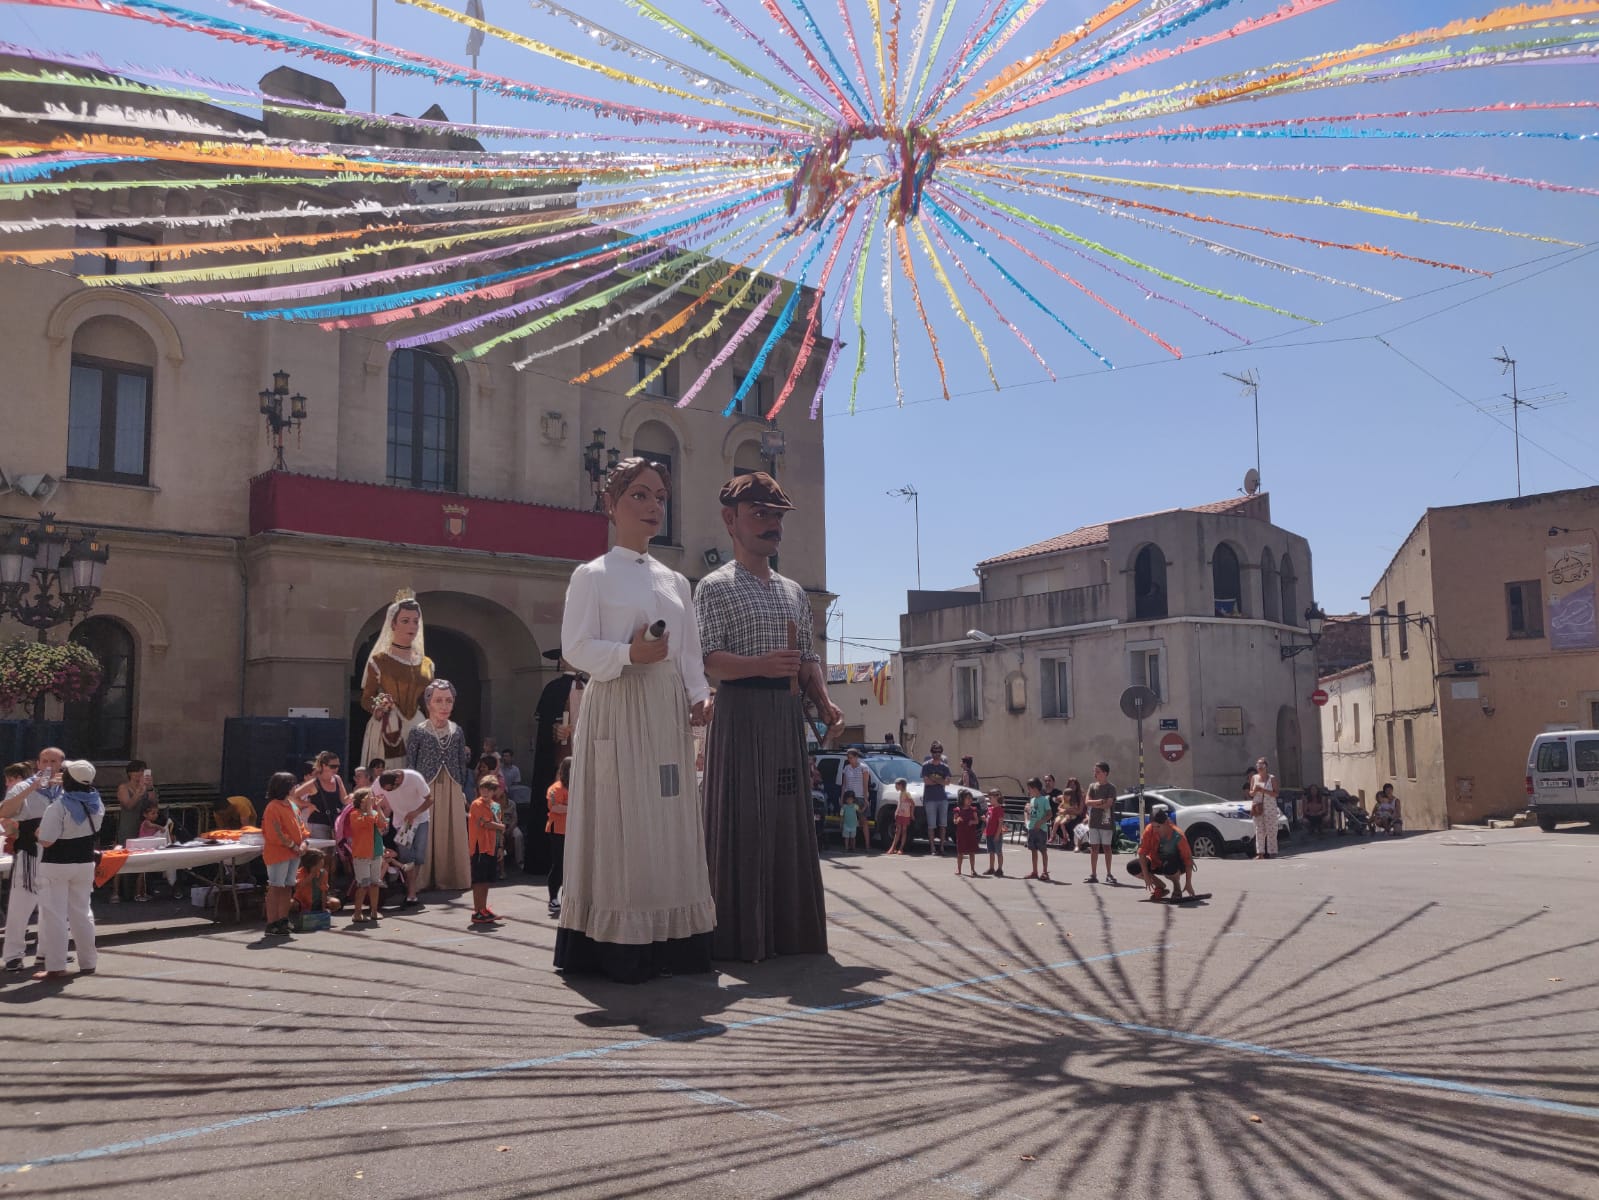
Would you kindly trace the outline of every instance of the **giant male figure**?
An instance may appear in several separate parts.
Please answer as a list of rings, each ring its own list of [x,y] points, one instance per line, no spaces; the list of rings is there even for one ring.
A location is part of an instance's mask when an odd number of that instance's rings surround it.
[[[830,725],[838,725],[842,716],[830,700],[814,642],[812,614],[804,589],[769,566],[780,547],[784,517],[795,507],[769,474],[759,472],[736,477],[721,489],[722,518],[733,540],[734,560],[701,579],[694,597],[707,673],[717,690],[707,744],[704,795],[708,863],[717,916],[712,957],[755,962],[779,954],[819,954],[827,951],[825,908],[810,795],[802,701],[807,694]]]

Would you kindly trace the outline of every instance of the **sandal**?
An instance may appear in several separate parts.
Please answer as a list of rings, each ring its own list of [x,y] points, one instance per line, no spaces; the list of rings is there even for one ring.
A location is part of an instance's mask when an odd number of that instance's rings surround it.
[[[1050,875],[1046,872],[1039,876],[1040,880],[1044,882],[1052,882]]]
[[[1097,884],[1099,881],[1097,876],[1091,875],[1084,880],[1084,883],[1089,884]]]
[[[1035,871],[1030,873],[1024,877],[1027,880],[1035,880],[1039,878],[1039,874]]]
[[[68,979],[69,973],[64,970],[57,971],[43,970],[34,972],[31,978],[35,981],[44,982],[53,982]]]

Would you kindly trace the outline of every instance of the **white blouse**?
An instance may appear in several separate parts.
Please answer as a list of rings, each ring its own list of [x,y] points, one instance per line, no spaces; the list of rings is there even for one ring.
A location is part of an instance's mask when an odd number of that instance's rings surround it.
[[[579,566],[573,573],[567,592],[561,630],[561,656],[597,683],[619,678],[630,661],[630,641],[640,626],[664,619],[669,639],[668,661],[676,666],[691,704],[708,699],[711,691],[705,675],[698,624],[687,578],[646,555],[617,546],[601,557]]]

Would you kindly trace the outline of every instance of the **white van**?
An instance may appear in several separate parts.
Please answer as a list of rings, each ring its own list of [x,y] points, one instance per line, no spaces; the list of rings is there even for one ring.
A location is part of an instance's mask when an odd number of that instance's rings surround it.
[[[1552,831],[1559,821],[1587,820],[1599,828],[1599,730],[1567,730],[1536,735],[1529,751],[1526,779],[1528,809],[1543,831]]]

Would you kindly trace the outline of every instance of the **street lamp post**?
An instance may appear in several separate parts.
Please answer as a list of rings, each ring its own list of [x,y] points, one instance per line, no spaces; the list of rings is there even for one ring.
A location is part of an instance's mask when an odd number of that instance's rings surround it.
[[[782,429],[772,426],[762,431],[760,438],[760,453],[763,460],[767,465],[768,473],[775,478],[778,473],[778,466],[786,452],[786,435]]]
[[[917,584],[918,591],[922,588],[921,573],[919,519],[919,493],[913,485],[908,484],[901,488],[890,490],[887,494],[892,497],[909,498],[913,504],[915,539]]]
[[[583,467],[589,478],[593,496],[593,511],[602,511],[602,497],[606,474],[618,465],[621,453],[619,449],[605,446],[606,431],[601,428],[595,428],[591,442],[583,447]]]
[[[110,548],[90,530],[73,537],[50,513],[41,513],[35,526],[15,525],[0,537],[0,617],[9,616],[36,632],[36,642],[47,643],[49,629],[89,613],[101,592],[103,574]],[[35,699],[33,720],[43,721],[44,697]]]
[[[271,389],[264,389],[259,393],[260,411],[265,418],[275,451],[275,470],[286,470],[284,452],[284,432],[291,427],[297,429],[307,417],[307,398],[300,393],[289,394],[289,373],[280,369],[273,373],[273,385]],[[289,408],[285,414],[285,404]]]

